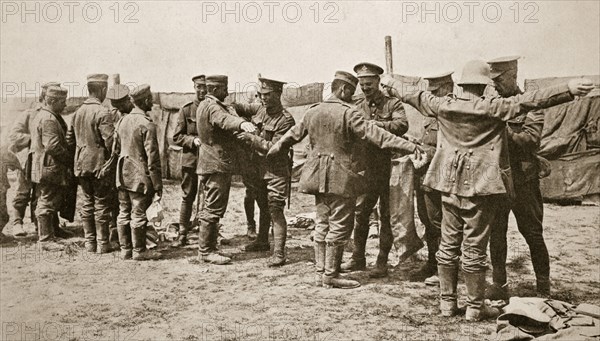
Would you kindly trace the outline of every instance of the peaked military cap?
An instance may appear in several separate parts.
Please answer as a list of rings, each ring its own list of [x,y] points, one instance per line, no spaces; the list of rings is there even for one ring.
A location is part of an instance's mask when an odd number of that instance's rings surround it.
[[[224,75],[212,75],[206,77],[206,84],[209,85],[227,85],[228,83],[228,77]]]
[[[146,84],[143,84],[138,86],[134,89],[129,94],[131,98],[136,99],[143,98],[149,95],[151,95],[151,92],[150,85]]]
[[[356,88],[356,87],[358,83],[358,78],[351,74],[351,73],[343,71],[336,71],[334,78],[334,79],[338,79],[343,81],[351,85]]]
[[[87,81],[88,83],[93,82],[102,82],[107,83],[108,81],[108,77],[110,77],[106,74],[91,74],[87,76]]]
[[[509,70],[517,70],[518,66],[518,62],[519,56],[507,56],[498,58],[488,61],[491,71],[491,79],[495,78],[501,75],[505,72]]]
[[[125,85],[121,84],[117,84],[109,88],[107,93],[106,98],[110,100],[120,100],[127,97],[128,96],[130,92],[129,88]]]
[[[66,98],[67,96],[68,90],[64,88],[57,86],[50,86],[46,91],[46,97],[57,98]]]
[[[378,76],[384,73],[384,70],[380,67],[376,65],[371,63],[364,62],[356,65],[353,70],[357,73],[357,78],[373,76]]]
[[[262,93],[279,92],[280,94],[283,90],[283,85],[287,83],[265,78],[259,78],[260,85],[260,89],[259,92]]]
[[[55,82],[49,82],[44,84],[40,87],[43,89],[46,89],[52,86],[59,87],[61,86],[61,83]]]
[[[205,84],[206,84],[206,79],[205,75],[201,74],[203,75],[198,75],[193,77],[192,80],[194,83]]]
[[[427,91],[433,91],[437,90],[442,86],[449,83],[453,83],[452,74],[455,72],[447,72],[436,76],[424,77],[424,79],[428,80],[428,86]]]

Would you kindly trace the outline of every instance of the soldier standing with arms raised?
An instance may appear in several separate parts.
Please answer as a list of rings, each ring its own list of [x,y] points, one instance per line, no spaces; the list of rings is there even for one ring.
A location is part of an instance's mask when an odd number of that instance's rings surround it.
[[[508,159],[506,121],[528,111],[552,106],[572,100],[574,95],[587,94],[593,87],[580,80],[563,85],[511,97],[506,99],[482,97],[486,86],[491,82],[489,67],[484,61],[471,61],[465,65],[460,84],[465,96],[473,99],[452,97],[440,98],[423,91],[403,96],[403,100],[424,114],[438,119],[440,130],[436,152],[424,181],[425,185],[442,193],[442,237],[437,257],[440,282],[440,309],[443,316],[453,316],[458,312],[457,297],[458,265],[462,253],[462,268],[467,289],[467,300],[466,321],[474,321],[497,316],[498,312],[484,303],[487,249],[492,225],[496,217],[500,203],[514,192]]]

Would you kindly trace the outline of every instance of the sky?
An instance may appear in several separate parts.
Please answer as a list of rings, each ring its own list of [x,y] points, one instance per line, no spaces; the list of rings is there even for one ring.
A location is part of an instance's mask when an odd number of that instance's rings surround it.
[[[527,78],[600,74],[600,1],[587,1],[336,1],[323,2],[307,1],[263,1],[249,2],[227,1],[163,1],[27,2],[24,9],[21,1],[2,1],[0,40],[2,98],[33,89],[36,84],[52,81],[84,84],[86,75],[92,73],[120,74],[122,83],[149,83],[154,91],[193,92],[191,77],[197,74],[227,74],[232,92],[256,81],[257,75],[299,84],[331,81],[336,70],[352,71],[355,64],[366,60],[385,67],[384,36],[392,36],[394,73],[415,76],[430,76],[455,69],[454,79],[458,80],[464,62],[474,59],[486,60],[509,55],[520,55],[519,76],[521,83]]]

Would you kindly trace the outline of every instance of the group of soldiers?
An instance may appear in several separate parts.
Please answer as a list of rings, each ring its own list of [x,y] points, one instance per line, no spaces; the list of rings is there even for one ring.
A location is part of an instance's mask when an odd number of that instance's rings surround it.
[[[543,209],[539,184],[540,162],[536,155],[543,123],[542,109],[586,95],[594,86],[582,78],[563,85],[522,94],[517,84],[517,57],[508,57],[486,62],[474,61],[466,63],[459,83],[463,94],[455,95],[451,72],[428,78],[428,90],[405,94],[400,84],[376,65],[362,62],[354,67],[355,74],[337,70],[331,85],[331,95],[324,101],[310,106],[299,123],[281,104],[284,82],[259,77],[259,103],[224,103],[228,93],[228,77],[223,75],[192,77],[197,98],[181,107],[172,141],[182,147],[182,195],[178,235],[172,247],[187,245],[194,202],[199,190],[205,195],[198,215],[199,261],[220,265],[230,263],[232,259],[218,249],[219,222],[226,212],[233,174],[241,174],[246,188],[245,206],[252,213],[255,201],[260,209],[258,232],[249,213],[248,235],[254,240],[244,247],[245,252],[270,251],[269,236],[272,226],[273,250],[268,266],[285,265],[287,226],[284,209],[290,189],[292,146],[308,136],[307,158],[300,177],[299,192],[315,195],[316,217],[314,248],[316,269],[315,284],[328,288],[355,288],[361,284],[339,273],[366,270],[365,248],[369,230],[369,217],[379,201],[379,255],[369,275],[384,278],[394,237],[390,223],[389,183],[392,157],[409,155],[420,178],[417,194],[418,213],[427,230],[428,261],[413,277],[440,282],[440,309],[443,316],[457,315],[457,284],[460,259],[468,294],[466,320],[479,320],[495,314],[484,302],[484,298],[507,298],[506,254],[506,234],[510,210],[515,214],[519,229],[530,246],[539,295],[549,295],[550,286],[548,253],[542,234]],[[160,258],[160,253],[146,248],[147,208],[162,197],[162,178],[156,127],[149,116],[153,103],[149,84],[130,90],[121,84],[108,88],[107,74],[88,75],[89,97],[75,113],[68,128],[62,117],[68,91],[53,83],[44,87],[39,108],[27,112],[23,123],[12,129],[10,150],[30,149],[25,175],[37,223],[39,242],[44,249],[60,249],[58,217],[66,187],[76,179],[83,193],[81,215],[87,251],[102,253],[111,252],[111,240],[117,239],[122,259],[146,260]],[[426,117],[422,140],[403,138],[409,127],[403,104],[410,104]],[[485,277],[488,242],[493,266],[493,283],[487,293]],[[354,232],[353,256],[343,263],[344,246]],[[16,144],[16,130],[23,128],[29,139]],[[494,84],[497,94],[483,96],[489,84]],[[21,223],[24,210],[17,209],[16,227]],[[101,104],[109,97],[112,111]],[[363,94],[353,98],[359,84]]]

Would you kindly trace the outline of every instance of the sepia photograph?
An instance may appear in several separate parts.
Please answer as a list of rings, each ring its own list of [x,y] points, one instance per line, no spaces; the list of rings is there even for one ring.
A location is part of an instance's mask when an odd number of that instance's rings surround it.
[[[524,341],[531,340],[600,341],[600,0],[381,0],[211,1],[125,0],[67,1],[0,0],[0,341],[437,341],[450,340]]]

